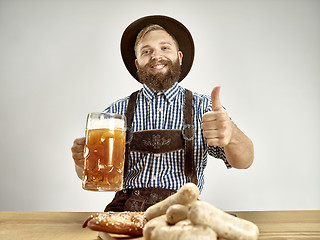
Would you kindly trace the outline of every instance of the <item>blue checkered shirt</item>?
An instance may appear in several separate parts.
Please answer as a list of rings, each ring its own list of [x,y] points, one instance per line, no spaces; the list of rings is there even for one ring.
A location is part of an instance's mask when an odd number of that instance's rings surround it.
[[[124,188],[135,188],[158,187],[177,190],[186,183],[190,182],[190,178],[185,176],[184,171],[184,149],[179,151],[160,154],[150,154],[135,152],[131,152],[127,177],[124,182]],[[185,89],[180,86],[176,83],[173,87],[161,93],[157,93],[146,85],[138,92],[134,117],[132,124],[132,131],[138,131],[156,129],[182,129],[184,122],[184,113]],[[210,96],[193,93],[193,123],[195,128],[194,149],[194,158],[198,181],[198,186],[201,192],[204,184],[204,170],[207,164],[207,154],[223,160],[228,168],[230,166],[226,159],[224,148],[208,146],[204,137],[201,127],[201,123],[202,115],[212,109],[212,105]],[[129,98],[129,96],[113,103],[103,111],[125,115]]]

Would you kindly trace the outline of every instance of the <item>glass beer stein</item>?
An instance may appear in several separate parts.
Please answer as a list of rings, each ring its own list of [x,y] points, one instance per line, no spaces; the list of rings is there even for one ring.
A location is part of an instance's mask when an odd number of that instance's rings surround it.
[[[84,166],[82,184],[83,189],[95,191],[118,191],[122,189],[123,183],[123,177],[125,154],[126,132],[126,117],[122,115],[106,113],[89,113],[87,118],[86,129],[86,140],[84,154]]]

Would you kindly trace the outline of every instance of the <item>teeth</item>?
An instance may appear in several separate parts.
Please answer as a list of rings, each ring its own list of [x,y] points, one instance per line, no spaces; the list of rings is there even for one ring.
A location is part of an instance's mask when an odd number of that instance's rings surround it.
[[[156,65],[152,67],[156,69],[161,69],[165,67],[165,65]]]

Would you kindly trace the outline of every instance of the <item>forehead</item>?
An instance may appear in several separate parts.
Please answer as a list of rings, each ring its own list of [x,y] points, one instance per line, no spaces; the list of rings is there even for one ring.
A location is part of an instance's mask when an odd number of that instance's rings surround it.
[[[141,40],[138,44],[138,47],[142,48],[143,47],[146,45],[150,45],[163,44],[167,43],[168,44],[175,45],[175,41],[174,40],[170,34],[164,30],[154,30],[145,34]]]

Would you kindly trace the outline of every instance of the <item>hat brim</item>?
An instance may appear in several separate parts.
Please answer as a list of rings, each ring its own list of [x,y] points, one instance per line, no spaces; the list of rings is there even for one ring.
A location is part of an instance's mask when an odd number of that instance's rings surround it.
[[[140,82],[137,73],[137,69],[135,63],[136,55],[135,57],[134,47],[137,35],[143,28],[149,25],[153,24],[157,24],[161,26],[171,35],[176,39],[179,45],[179,49],[183,54],[183,59],[181,69],[181,74],[179,80],[179,82],[183,80],[187,75],[192,67],[194,56],[194,44],[193,39],[189,31],[183,24],[176,20],[172,18],[166,16],[158,15],[153,15],[140,18],[129,25],[125,30],[122,36],[121,41],[121,52],[122,58],[127,69],[134,78]]]

